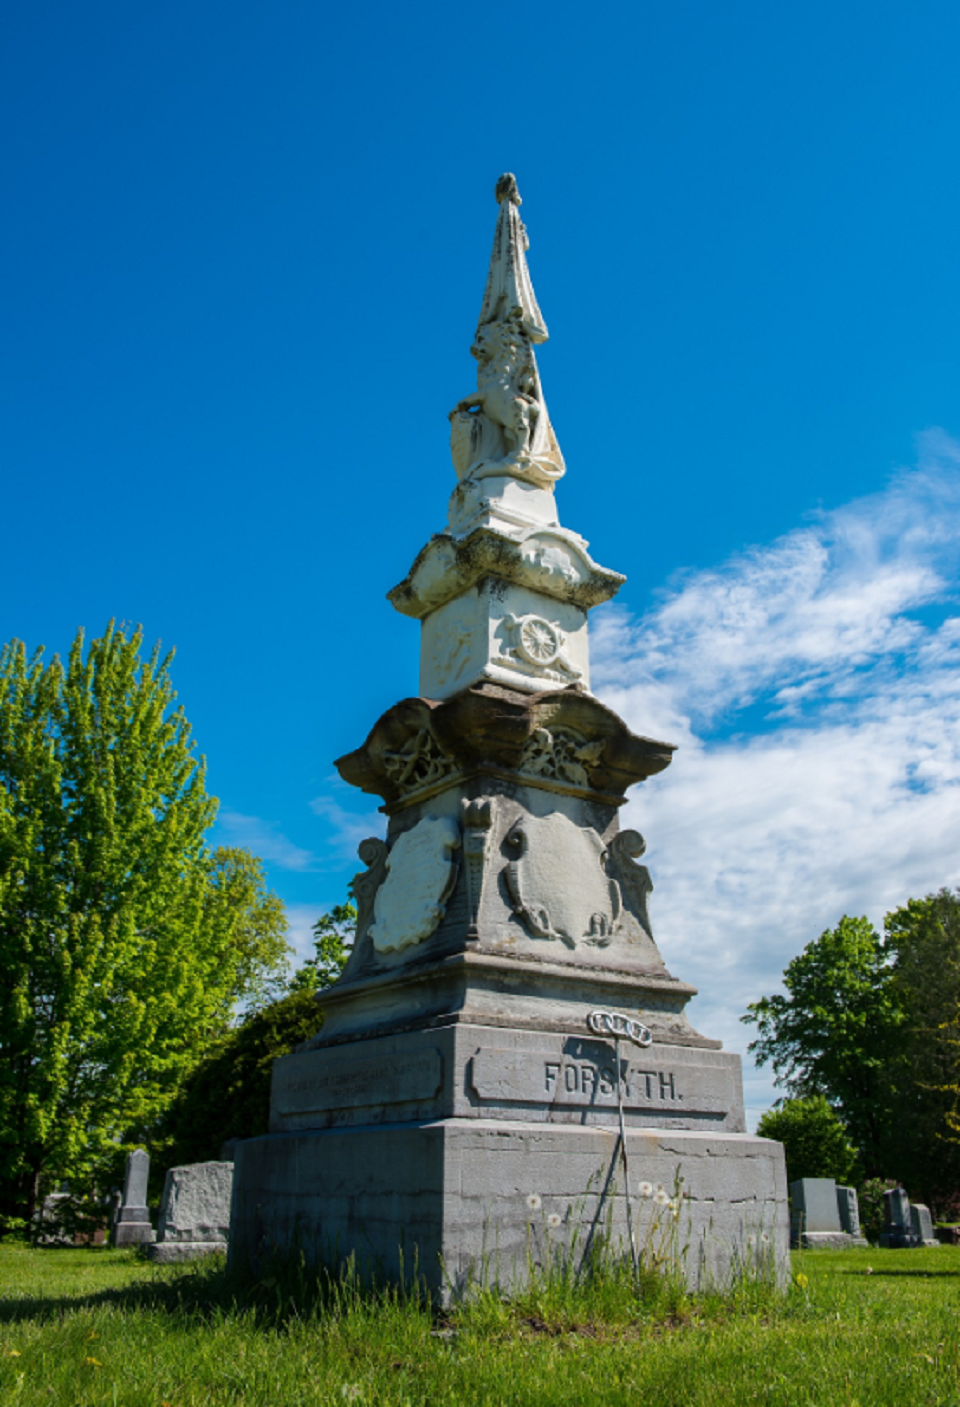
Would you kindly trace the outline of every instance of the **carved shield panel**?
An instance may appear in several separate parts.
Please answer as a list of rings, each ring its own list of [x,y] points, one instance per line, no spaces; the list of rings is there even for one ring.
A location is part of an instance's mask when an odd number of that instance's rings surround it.
[[[606,946],[616,933],[622,906],[619,886],[603,869],[604,845],[596,832],[582,829],[560,812],[543,817],[523,816],[512,827],[506,839],[508,848],[515,856],[507,866],[507,883],[515,911],[535,937],[561,940],[572,949],[583,945]]]
[[[399,951],[422,941],[433,933],[444,916],[446,901],[452,891],[458,873],[452,854],[461,845],[458,823],[451,817],[426,816],[395,841],[386,860],[386,877],[376,894],[373,923],[369,931],[374,948],[381,953]]]

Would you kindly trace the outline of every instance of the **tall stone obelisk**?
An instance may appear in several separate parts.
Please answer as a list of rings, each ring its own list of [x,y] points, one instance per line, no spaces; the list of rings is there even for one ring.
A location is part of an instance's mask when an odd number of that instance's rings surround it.
[[[230,1253],[259,1257],[265,1248],[299,1245],[318,1258],[355,1253],[360,1262],[395,1276],[415,1261],[435,1293],[448,1295],[484,1266],[508,1281],[526,1270],[533,1222],[550,1216],[553,1236],[583,1248],[601,1223],[625,1232],[626,1194],[683,1177],[682,1231],[691,1275],[718,1274],[760,1239],[783,1264],[789,1236],[782,1147],[745,1133],[740,1060],[693,1029],[684,1010],[695,989],[669,974],[651,932],[643,837],[617,825],[627,789],[669,766],[673,745],[637,736],[589,691],[588,610],[613,596],[625,578],[593,562],[584,539],[557,522],[554,487],[566,469],[547,411],[533,348],[548,336],[530,281],[517,182],[508,174],[497,183],[498,217],[490,269],[472,352],[478,363],[478,387],[450,413],[455,474],[446,531],[433,535],[389,598],[398,611],[421,621],[420,694],[387,710],[358,749],[336,763],[344,780],[383,799],[389,837],[359,846],[366,870],[353,881],[359,922],[355,946],[339,983],[321,995],[325,1018],[315,1039],[274,1066],[270,1135],[237,1146]],[[619,1024],[641,1037],[618,1051],[604,1033]],[[633,1185],[625,1188],[619,1126],[622,1112]]]

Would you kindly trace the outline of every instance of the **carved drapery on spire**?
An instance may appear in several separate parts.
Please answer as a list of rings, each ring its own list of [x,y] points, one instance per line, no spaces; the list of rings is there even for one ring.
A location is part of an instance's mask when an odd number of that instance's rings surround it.
[[[520,197],[514,176],[508,173],[499,179],[496,189],[499,211],[489,273],[472,353],[478,362],[478,391],[460,401],[451,414],[451,447],[458,479],[511,476],[547,489],[565,473],[564,461],[550,423],[533,349],[535,343],[547,341],[548,333],[534,293],[526,261],[527,235],[519,214]]]

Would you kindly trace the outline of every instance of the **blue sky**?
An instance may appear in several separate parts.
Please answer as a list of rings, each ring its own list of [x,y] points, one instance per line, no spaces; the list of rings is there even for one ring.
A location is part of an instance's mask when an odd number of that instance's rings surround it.
[[[561,521],[588,536],[597,560],[629,576],[616,604],[595,614],[596,687],[637,729],[681,743],[674,766],[629,804],[649,843],[655,929],[669,965],[702,988],[693,1019],[742,1050],[742,1005],[773,987],[788,957],[847,910],[872,914],[960,877],[957,843],[960,472],[960,261],[957,257],[960,9],[945,3],[640,3],[441,6],[206,3],[9,6],[2,45],[3,321],[0,409],[5,521],[0,636],[64,650],[79,625],[96,634],[114,616],[177,648],[175,679],[222,805],[219,836],[259,850],[304,942],[311,917],[341,899],[375,810],[336,780],[331,759],[355,747],[382,708],[416,689],[417,629],[383,599],[443,517],[452,480],[446,411],[475,384],[470,354],[496,212],[492,184],[508,168],[519,177],[535,288],[552,333],[539,367],[568,470],[558,494]],[[749,1075],[750,1103],[769,1102],[769,1081]]]

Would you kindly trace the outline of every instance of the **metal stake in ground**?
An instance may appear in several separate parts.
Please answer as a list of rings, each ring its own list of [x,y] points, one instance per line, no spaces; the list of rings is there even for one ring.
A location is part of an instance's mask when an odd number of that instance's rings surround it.
[[[621,1037],[625,1037],[640,1048],[648,1047],[652,1042],[652,1033],[641,1022],[618,1013],[607,1012],[598,1010],[590,1013],[586,1021],[591,1032],[598,1035],[613,1035],[614,1042],[620,1145],[624,1174],[627,1224],[638,1295],[641,1289],[639,1256],[633,1221],[623,1098],[623,1080],[621,1070],[620,1047]]]

